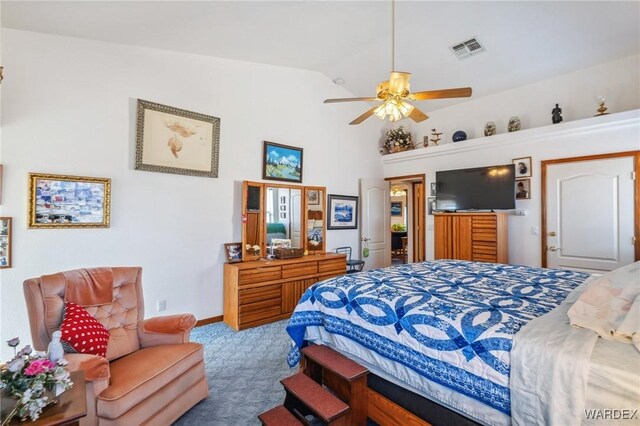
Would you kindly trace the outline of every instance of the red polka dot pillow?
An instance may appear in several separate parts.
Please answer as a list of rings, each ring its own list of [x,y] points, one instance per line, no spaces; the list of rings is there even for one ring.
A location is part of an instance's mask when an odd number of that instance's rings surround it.
[[[65,304],[65,311],[63,321],[60,330],[62,334],[61,339],[62,344],[66,352],[75,353],[84,353],[105,356],[109,339],[109,333],[103,325],[99,322],[81,306],[67,301]]]

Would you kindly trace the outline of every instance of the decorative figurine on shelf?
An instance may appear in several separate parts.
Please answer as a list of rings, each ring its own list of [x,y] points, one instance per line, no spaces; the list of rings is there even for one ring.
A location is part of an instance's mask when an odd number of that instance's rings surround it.
[[[455,132],[452,137],[453,142],[458,142],[463,141],[467,139],[467,133],[461,130],[459,130]]]
[[[444,133],[440,132],[436,132],[438,131],[436,129],[432,129],[432,133],[431,136],[435,137],[429,140],[432,142],[437,146],[439,141],[441,140],[441,138],[440,136]]]
[[[599,106],[598,110],[597,108],[598,114],[594,115],[596,116],[606,115],[608,114],[607,109],[605,106],[605,98],[601,96],[601,97],[598,98]]]
[[[429,137],[427,136],[423,136],[423,147],[428,147],[429,145]]]
[[[496,126],[494,122],[492,121],[490,121],[486,123],[484,130],[484,135],[487,136],[495,135],[496,133]]]
[[[508,126],[508,132],[520,131],[521,127],[521,122],[519,118],[520,117],[514,116],[509,119]]]
[[[557,124],[563,121],[563,117],[561,116],[562,112],[562,109],[560,108],[558,103],[556,103],[555,106],[556,107],[552,109],[552,120],[553,124]]]

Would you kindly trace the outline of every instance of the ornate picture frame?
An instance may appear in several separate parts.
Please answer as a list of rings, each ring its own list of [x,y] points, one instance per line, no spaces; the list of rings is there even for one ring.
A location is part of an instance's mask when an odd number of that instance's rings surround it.
[[[139,99],[137,105],[136,153],[135,169],[138,170],[214,178],[218,177],[220,124],[220,118]]]
[[[105,178],[29,173],[28,228],[106,228],[110,226],[110,211],[111,179]]]
[[[12,267],[12,217],[0,217],[0,269],[7,269]]]
[[[289,182],[302,183],[303,169],[303,148],[280,144],[267,141],[263,141],[263,179],[268,180],[284,181]]]
[[[328,223],[327,229],[331,230],[344,229],[357,229],[358,225],[358,196],[350,196],[330,194],[328,196]]]

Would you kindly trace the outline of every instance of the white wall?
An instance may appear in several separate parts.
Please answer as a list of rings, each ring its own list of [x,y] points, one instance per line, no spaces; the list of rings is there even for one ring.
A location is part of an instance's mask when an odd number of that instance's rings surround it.
[[[0,342],[19,335],[24,342],[30,339],[21,283],[27,278],[79,267],[127,265],[142,265],[147,316],[156,316],[156,300],[167,299],[167,313],[192,312],[200,319],[222,314],[224,242],[240,241],[240,197],[242,180],[261,180],[262,140],[304,147],[304,184],[326,186],[328,193],[358,195],[358,177],[382,177],[382,167],[376,144],[380,126],[347,126],[348,120],[361,113],[361,104],[346,112],[322,104],[323,98],[351,96],[320,73],[222,59],[4,29],[2,43],[5,65],[11,76],[3,85],[3,145],[0,153],[5,170],[3,178],[3,214],[14,217],[13,268],[1,271],[2,323]],[[133,169],[135,103],[138,98],[221,117],[219,178],[213,179],[137,171]],[[110,229],[27,229],[27,172],[103,177],[112,178],[111,223]],[[328,231],[327,248],[348,245],[358,247],[357,231]]]
[[[427,187],[435,180],[435,171],[503,164],[510,164],[514,158],[532,156],[531,200],[516,200],[516,210],[527,210],[527,216],[509,216],[509,263],[541,266],[541,235],[534,235],[535,229],[541,226],[541,161],[545,160],[615,152],[622,152],[640,149],[640,110],[633,110],[627,112],[597,117],[533,129],[499,135],[425,149],[412,151],[383,157],[385,174],[390,177],[421,173],[426,173]],[[427,216],[426,246],[428,259],[432,259],[434,255],[433,216]]]

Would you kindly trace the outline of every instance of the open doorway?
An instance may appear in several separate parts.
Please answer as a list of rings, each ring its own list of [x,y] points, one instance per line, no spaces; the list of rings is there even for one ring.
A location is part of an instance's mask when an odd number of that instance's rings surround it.
[[[393,177],[384,179],[390,182],[390,224],[391,236],[390,240],[391,248],[391,264],[396,265],[424,261],[425,257],[425,204],[424,189],[425,175],[412,175],[408,176]]]

